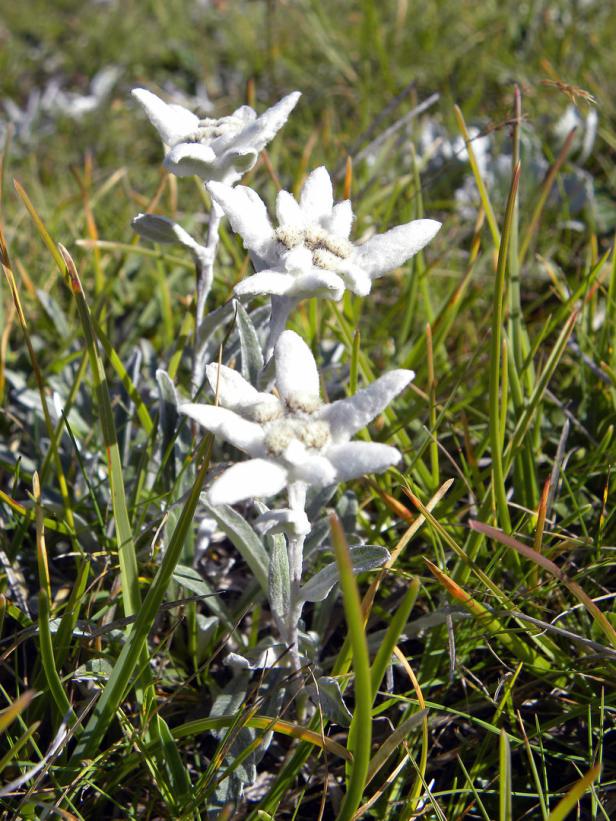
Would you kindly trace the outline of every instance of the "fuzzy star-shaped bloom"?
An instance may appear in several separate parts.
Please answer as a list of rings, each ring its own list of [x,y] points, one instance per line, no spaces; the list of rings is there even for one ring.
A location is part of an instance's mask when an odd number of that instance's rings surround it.
[[[370,292],[373,280],[401,265],[418,252],[433,238],[441,226],[439,222],[428,219],[415,220],[372,237],[359,246],[349,241],[354,213],[349,199],[334,204],[332,182],[326,169],[320,166],[309,175],[302,189],[299,202],[289,193],[283,190],[278,193],[276,204],[277,228],[272,227],[265,204],[252,189],[242,186],[233,188],[223,183],[211,182],[207,187],[213,198],[221,207],[253,258],[257,272],[235,286],[236,296],[266,294],[300,299],[315,296],[323,296],[335,300],[340,300],[346,287],[362,297]]]
[[[220,406],[189,403],[180,404],[178,409],[210,431],[248,454],[251,459],[233,465],[214,481],[208,493],[209,504],[232,504],[249,498],[270,497],[296,482],[318,487],[356,478],[367,473],[380,472],[400,461],[398,449],[384,444],[350,440],[352,436],[374,419],[415,376],[411,370],[394,370],[382,376],[370,385],[352,396],[324,405],[320,399],[318,371],[311,350],[294,331],[283,331],[277,342],[274,351],[277,395],[257,392],[237,371],[215,363],[207,366],[207,376],[213,391],[218,392]]]
[[[232,184],[254,166],[260,152],[286,122],[290,113],[299,99],[300,92],[292,92],[259,116],[250,106],[242,106],[229,115],[219,119],[201,118],[183,106],[168,104],[146,89],[136,88],[131,93],[140,103],[168,149],[164,161],[165,167],[177,176],[197,175],[204,180],[217,180]]]

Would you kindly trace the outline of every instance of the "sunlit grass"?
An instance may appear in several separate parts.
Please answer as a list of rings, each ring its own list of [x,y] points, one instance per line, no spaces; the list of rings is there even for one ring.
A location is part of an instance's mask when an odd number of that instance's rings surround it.
[[[12,40],[0,53],[2,92],[24,107],[30,92],[56,74],[73,90],[106,64],[120,64],[123,72],[106,106],[76,122],[65,117],[26,138],[16,130],[3,153],[0,338],[0,651],[1,805],[8,817],[39,818],[62,810],[78,818],[206,818],[209,812],[236,819],[350,817],[357,806],[373,818],[564,818],[579,805],[580,818],[610,818],[615,775],[607,743],[614,703],[614,425],[616,418],[616,258],[613,254],[616,111],[608,89],[616,72],[615,23],[607,4],[456,3],[356,2],[194,2],[101,3],[11,5],[2,16]],[[365,723],[336,724],[321,705],[305,728],[296,716],[297,682],[283,680],[284,667],[246,674],[240,688],[224,660],[229,650],[247,654],[272,628],[263,591],[248,567],[256,548],[235,520],[203,556],[192,521],[208,471],[211,442],[196,446],[154,370],[161,366],[189,394],[193,265],[180,251],[135,242],[129,220],[148,207],[202,234],[204,203],[197,185],[162,174],[160,146],[127,95],[133,84],[162,90],[168,80],[189,94],[203,81],[221,113],[249,98],[260,110],[294,87],[304,92],[296,113],[247,179],[271,204],[279,184],[296,191],[307,171],[323,163],[337,170],[336,196],[353,196],[356,237],[425,215],[445,223],[435,242],[403,269],[377,282],[370,298],[301,305],[292,322],[324,365],[326,391],[348,370],[351,393],[391,367],[414,368],[413,387],[364,434],[403,450],[401,470],[357,483],[331,500],[350,540],[386,545],[392,556],[382,573],[360,579],[362,615],[351,575],[338,594],[305,609],[306,626],[318,635],[319,659],[305,674],[306,687],[323,675],[335,677],[348,709]],[[573,94],[583,115],[590,107],[576,87],[597,97],[599,132],[590,156],[581,162],[578,134],[559,142],[553,130]],[[240,243],[227,226],[223,233],[209,309],[223,305],[250,265]],[[470,163],[452,156],[437,164],[418,149],[427,117],[467,144]],[[250,768],[256,754],[263,790],[224,810],[216,802],[222,785]],[[483,176],[473,126],[490,135],[495,153],[511,157],[502,183]],[[362,159],[359,152],[435,91],[440,99]],[[595,194],[576,211],[570,173],[587,172]],[[453,192],[474,174],[471,209],[461,210]],[[546,166],[533,177],[532,139]]]

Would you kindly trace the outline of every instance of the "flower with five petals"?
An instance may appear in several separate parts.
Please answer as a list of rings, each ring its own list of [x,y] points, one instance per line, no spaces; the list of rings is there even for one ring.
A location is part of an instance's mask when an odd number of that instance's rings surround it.
[[[351,437],[369,423],[404,389],[414,376],[413,371],[400,369],[389,372],[352,396],[324,405],[320,399],[319,376],[311,350],[294,331],[284,331],[277,341],[274,352],[277,394],[257,392],[237,371],[215,363],[207,366],[207,375],[212,389],[218,393],[220,406],[182,402],[178,409],[210,431],[248,454],[251,458],[230,467],[214,481],[207,494],[210,504],[232,504],[250,498],[271,496],[298,483],[318,487],[356,478],[367,473],[380,472],[398,463],[401,457],[397,449],[381,443],[350,441]]]
[[[442,224],[430,219],[415,220],[373,237],[358,246],[349,241],[353,218],[350,199],[334,203],[332,183],[326,168],[320,166],[309,175],[302,189],[299,202],[284,189],[278,193],[276,204],[277,228],[272,226],[264,203],[252,189],[244,186],[231,187],[220,182],[210,182],[207,187],[215,202],[223,209],[233,228],[242,238],[245,247],[251,254],[257,272],[235,286],[235,295],[242,296],[266,294],[294,299],[319,296],[340,300],[346,287],[362,297],[370,292],[373,280],[401,265],[418,252],[434,237]]]
[[[300,92],[292,92],[259,116],[250,106],[242,106],[229,115],[219,119],[201,118],[183,106],[168,104],[146,89],[136,88],[131,93],[140,103],[168,149],[164,161],[165,167],[177,176],[197,175],[204,180],[221,180],[231,185],[254,166],[260,152],[286,122],[290,113],[299,99]]]

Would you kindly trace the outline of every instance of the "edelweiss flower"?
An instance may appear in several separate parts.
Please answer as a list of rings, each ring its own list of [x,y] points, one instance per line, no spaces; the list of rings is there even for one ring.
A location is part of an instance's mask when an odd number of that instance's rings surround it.
[[[210,182],[207,187],[212,196],[225,212],[234,230],[241,235],[246,249],[252,254],[257,272],[237,285],[234,292],[239,296],[265,294],[295,298],[322,296],[339,301],[346,287],[360,295],[369,294],[374,279],[399,266],[423,248],[439,230],[440,223],[430,219],[415,220],[370,238],[359,246],[349,241],[353,215],[350,199],[334,204],[332,184],[327,170],[321,166],[309,175],[302,189],[299,204],[292,195],[284,190],[279,192],[276,204],[278,228],[274,229],[270,222],[265,205],[254,191],[244,186],[234,188],[219,182]]]
[[[259,153],[285,123],[300,96],[300,92],[294,92],[286,96],[260,116],[249,106],[241,106],[230,115],[219,119],[201,118],[182,106],[168,104],[152,93],[138,87],[131,92],[141,104],[150,120],[159,133],[163,142],[169,149],[164,161],[165,167],[178,176],[198,175],[204,180],[222,180],[232,185],[255,164]]]
[[[326,405],[320,401],[319,376],[311,350],[295,332],[284,331],[275,346],[276,394],[260,393],[233,369],[215,364],[207,365],[207,376],[213,390],[218,392],[220,406],[184,403],[178,409],[253,458],[229,467],[212,485],[207,496],[211,504],[232,504],[251,497],[268,497],[295,483],[318,486],[349,480],[370,472],[380,472],[399,461],[401,453],[386,444],[349,441],[353,435],[367,425],[415,376],[410,370],[393,370],[350,397]]]

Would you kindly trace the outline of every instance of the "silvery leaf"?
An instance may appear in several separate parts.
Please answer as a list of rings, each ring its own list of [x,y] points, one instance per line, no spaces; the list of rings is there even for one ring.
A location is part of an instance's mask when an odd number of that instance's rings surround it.
[[[36,289],[37,298],[38,298],[45,311],[53,323],[60,337],[65,338],[70,335],[70,329],[65,314],[56,300],[48,293],[41,289]]]
[[[322,488],[316,489],[312,488],[308,491],[306,510],[307,515],[310,521],[314,521],[318,516],[323,508],[324,508],[330,503],[338,488],[338,484],[333,484]]]
[[[226,687],[224,691],[216,696],[210,712],[210,717],[218,717],[226,715],[235,715],[245,707],[247,677],[242,673],[233,678]],[[239,798],[243,784],[253,783],[256,778],[256,760],[253,752],[234,770],[230,778],[224,779],[219,786],[220,794]],[[228,750],[224,762],[227,766],[252,743],[255,737],[255,731],[246,727],[242,727],[235,737]],[[226,728],[212,732],[221,741],[226,735]]]
[[[243,377],[252,385],[256,385],[259,374],[263,367],[263,355],[257,333],[251,319],[242,304],[237,300],[235,304],[237,313],[236,315],[241,347],[241,372]]]
[[[323,713],[326,718],[342,726],[347,727],[351,724],[352,715],[345,703],[337,679],[331,677],[321,676],[316,683],[307,687],[311,699],[315,705],[320,706]]]
[[[347,490],[340,498],[336,506],[336,511],[341,521],[345,533],[351,533],[355,531],[356,525],[356,520],[359,508],[359,504],[356,495],[351,491]]]
[[[336,563],[331,563],[314,575],[299,591],[300,598],[304,601],[322,601],[339,580],[339,575]],[[389,551],[381,546],[369,545],[350,548],[351,559],[353,566],[353,571],[355,575],[378,568],[384,564],[390,557]]]
[[[211,650],[210,644],[214,637],[217,629],[220,623],[220,619],[216,616],[206,616],[201,613],[196,613],[196,622],[197,626],[196,639],[196,648],[197,658],[200,663],[204,663],[211,653],[207,651]]]
[[[249,566],[263,591],[267,594],[268,588],[269,558],[263,544],[251,526],[241,515],[228,505],[224,504],[213,506],[206,503],[205,507],[209,515],[215,519]]]
[[[178,564],[173,574],[173,580],[187,591],[203,597],[204,603],[212,613],[219,618],[228,626],[233,626],[233,623],[213,588],[204,580],[198,571],[191,567],[184,565]]]
[[[81,665],[72,673],[71,678],[74,681],[82,681],[106,682],[109,678],[113,669],[111,664],[105,658],[93,658]]]
[[[305,559],[311,558],[312,556],[322,544],[328,536],[330,532],[330,524],[328,518],[322,518],[315,522],[309,534],[306,539],[304,547],[304,555]]]
[[[225,665],[238,670],[248,670],[252,671],[262,669],[270,669],[274,667],[279,658],[285,654],[285,647],[279,644],[253,648],[243,655],[233,652],[228,653],[223,662]]]
[[[175,432],[177,425],[178,418],[177,407],[178,400],[175,388],[169,376],[165,370],[161,369],[156,369],[156,376],[160,405],[160,425],[162,433],[161,446],[162,455],[166,453],[168,448],[175,438]],[[170,458],[167,464],[171,481],[175,478],[175,458]]]
[[[287,615],[290,611],[291,590],[288,557],[285,537],[279,533],[266,537],[271,546],[269,564],[269,585],[268,596],[272,613],[277,622],[284,624]]]
[[[289,533],[293,535],[307,535],[311,530],[310,523],[304,511],[298,511],[287,508],[283,508],[278,510],[267,511],[261,514],[255,522],[256,529],[261,533],[266,533],[270,534],[279,533]]]

